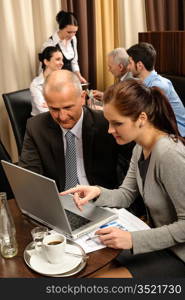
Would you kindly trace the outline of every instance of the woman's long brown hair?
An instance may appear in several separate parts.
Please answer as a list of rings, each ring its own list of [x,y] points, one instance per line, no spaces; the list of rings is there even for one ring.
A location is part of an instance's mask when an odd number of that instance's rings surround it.
[[[155,87],[147,87],[139,80],[129,79],[111,86],[104,92],[103,100],[104,104],[110,103],[114,105],[117,110],[121,115],[130,117],[134,121],[136,121],[141,113],[144,112],[146,113],[149,121],[154,127],[172,136],[173,134],[174,140],[181,140],[185,146],[185,140],[180,134],[178,129],[176,120],[175,115],[171,106],[167,98],[164,94],[159,88]]]

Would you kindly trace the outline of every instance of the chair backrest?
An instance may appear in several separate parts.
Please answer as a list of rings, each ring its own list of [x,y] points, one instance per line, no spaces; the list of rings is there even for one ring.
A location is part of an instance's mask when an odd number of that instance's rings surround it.
[[[163,74],[163,76],[169,79],[172,83],[176,91],[184,105],[185,107],[185,77],[181,76],[167,74]]]
[[[1,141],[0,142],[0,192],[6,192],[7,196],[7,200],[8,199],[14,198],[14,196],[5,173],[1,163],[1,160],[5,160],[11,162],[11,159],[9,155]]]
[[[31,117],[31,112],[32,108],[31,101],[31,94],[29,89],[22,89],[24,90],[14,91],[16,92],[6,93],[2,94],[6,109],[8,113],[11,124],[15,138],[17,146],[19,156],[21,153],[23,142],[26,127],[27,119]]]

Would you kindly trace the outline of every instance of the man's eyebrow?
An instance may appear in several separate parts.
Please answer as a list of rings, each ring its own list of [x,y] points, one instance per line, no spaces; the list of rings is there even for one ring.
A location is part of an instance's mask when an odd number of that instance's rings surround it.
[[[48,107],[52,109],[58,110],[62,109],[59,107],[55,107],[48,105]]]
[[[48,105],[49,108],[61,110],[62,109],[68,108],[74,106],[74,104],[71,104],[67,105],[63,107],[55,107],[51,105]]]

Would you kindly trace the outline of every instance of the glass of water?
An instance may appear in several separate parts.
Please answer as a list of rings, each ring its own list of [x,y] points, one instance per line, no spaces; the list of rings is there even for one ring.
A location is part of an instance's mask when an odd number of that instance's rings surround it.
[[[44,226],[38,226],[34,228],[31,230],[31,234],[33,239],[34,244],[33,242],[33,247],[40,246],[42,243],[44,237],[49,234],[48,228]]]

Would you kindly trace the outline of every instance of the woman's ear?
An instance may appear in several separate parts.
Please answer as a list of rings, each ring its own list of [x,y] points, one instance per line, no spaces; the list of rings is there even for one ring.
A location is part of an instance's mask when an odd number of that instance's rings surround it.
[[[141,112],[138,118],[139,129],[140,128],[142,128],[145,124],[148,119],[147,114],[145,112]]]
[[[145,112],[141,112],[139,118],[144,121],[148,120],[147,114]]]
[[[43,60],[45,66],[49,65],[48,64],[48,60],[46,59]]]

